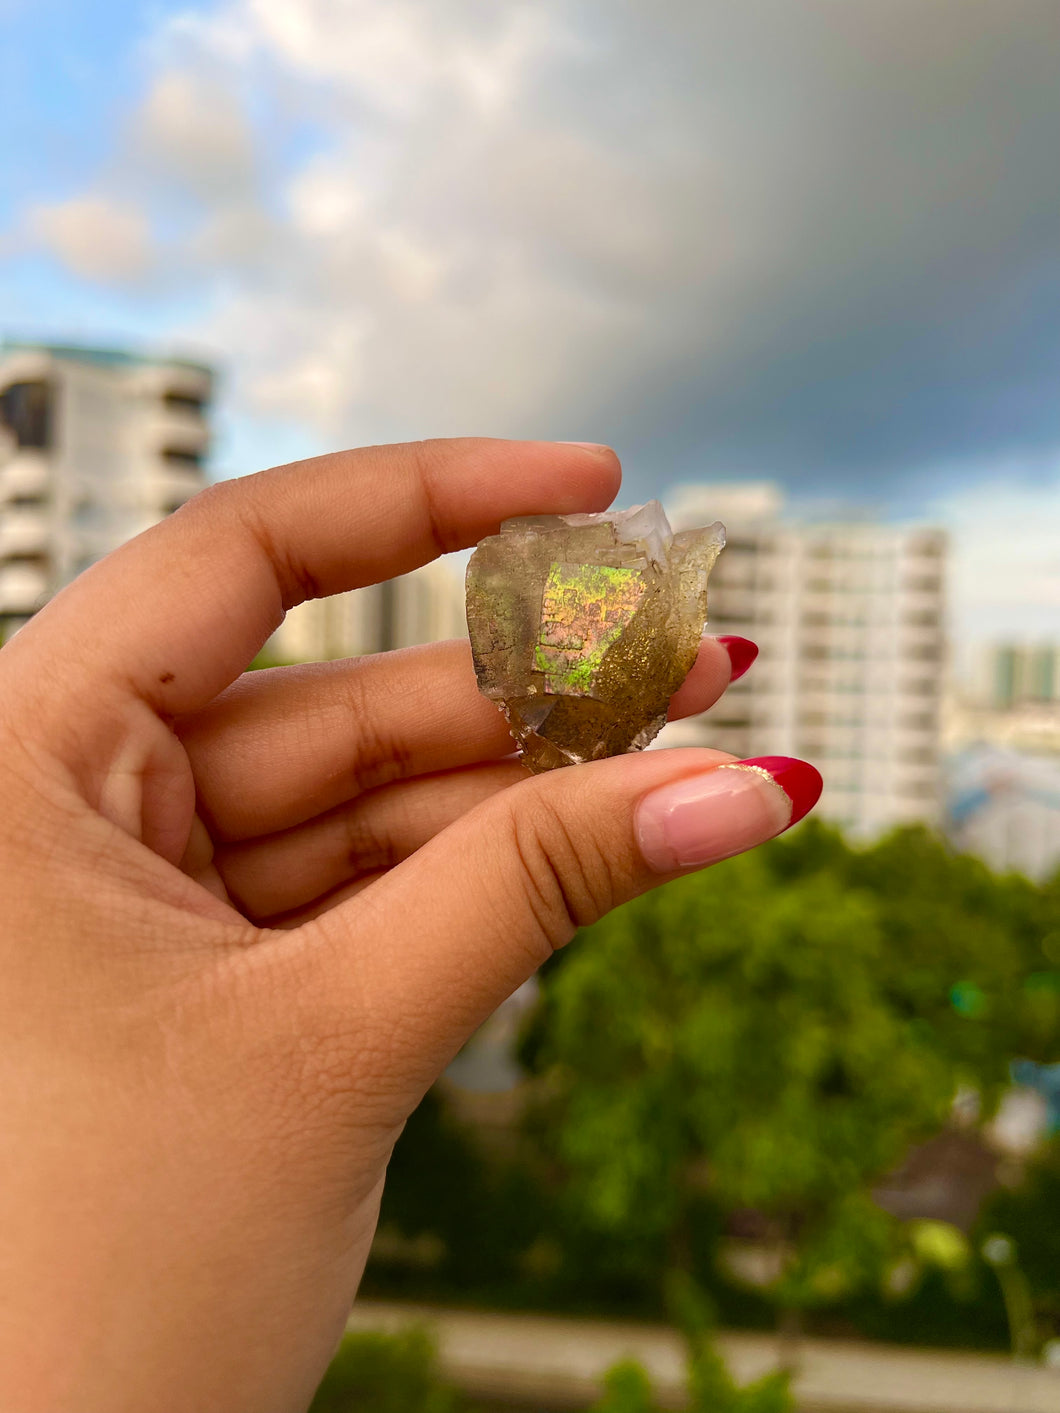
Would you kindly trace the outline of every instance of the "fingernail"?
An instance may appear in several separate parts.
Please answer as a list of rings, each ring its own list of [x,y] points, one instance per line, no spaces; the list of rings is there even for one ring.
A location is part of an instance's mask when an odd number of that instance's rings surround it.
[[[636,810],[636,830],[642,855],[651,869],[663,873],[701,866],[732,856],[776,836],[805,816],[819,797],[823,783],[817,770],[806,762],[786,757],[765,757],[721,765],[703,773],[672,782],[646,795]]]
[[[764,772],[785,791],[792,804],[792,814],[789,827],[804,818],[817,803],[822,792],[823,782],[821,774],[814,766],[800,759],[780,756],[747,759],[734,765],[745,769]]]
[[[722,635],[716,639],[725,648],[731,663],[730,684],[743,676],[753,664],[759,654],[759,647],[753,641],[740,636]]]
[[[582,441],[561,441],[556,444],[574,446],[596,452],[608,452],[612,449],[605,444],[600,444]]]

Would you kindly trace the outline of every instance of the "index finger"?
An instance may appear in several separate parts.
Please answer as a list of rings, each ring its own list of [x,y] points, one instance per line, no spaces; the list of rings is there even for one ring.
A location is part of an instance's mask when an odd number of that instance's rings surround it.
[[[63,662],[62,682],[50,684],[51,693],[83,695],[97,687],[116,687],[140,697],[165,716],[180,715],[203,706],[243,671],[292,606],[308,598],[324,597],[407,572],[440,554],[472,545],[512,515],[600,510],[609,505],[621,481],[618,460],[608,448],[576,444],[461,438],[336,453],[218,484],[87,571],[43,610],[6,648],[8,663],[27,654],[42,666]]]

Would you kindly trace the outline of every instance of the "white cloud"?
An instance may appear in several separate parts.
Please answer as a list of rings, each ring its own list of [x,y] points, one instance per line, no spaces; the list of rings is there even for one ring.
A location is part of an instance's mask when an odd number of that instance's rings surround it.
[[[90,194],[51,204],[40,204],[27,211],[24,224],[27,235],[55,255],[76,274],[88,280],[119,284],[138,281],[149,271],[154,255],[149,223],[143,211],[129,203],[112,200],[102,195]]]
[[[315,154],[290,178],[285,195],[288,213],[296,230],[309,239],[327,239],[346,235],[364,219],[366,202],[353,163],[339,161],[333,154]]]
[[[245,188],[253,177],[255,163],[253,139],[247,119],[235,94],[214,76],[186,69],[165,69],[154,80],[142,104],[129,123],[130,139],[143,159],[170,183],[175,181],[206,199]]]
[[[305,78],[335,80],[355,87],[360,96],[388,114],[411,115],[448,86],[466,95],[484,112],[510,99],[529,63],[565,38],[545,6],[522,3],[487,6],[428,0],[342,0],[237,0],[236,4],[222,7],[207,19],[183,17],[176,22],[176,30],[196,34],[220,55],[259,50]]]

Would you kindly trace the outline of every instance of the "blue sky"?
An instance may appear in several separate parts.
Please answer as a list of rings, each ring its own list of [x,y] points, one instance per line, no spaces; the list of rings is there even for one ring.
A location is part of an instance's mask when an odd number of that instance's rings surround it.
[[[955,534],[955,619],[963,636],[1060,636],[1060,83],[1060,18],[1054,1],[799,0],[672,0],[666,11],[640,0],[199,0],[186,4],[0,0],[0,80],[8,140],[0,148],[0,334],[173,348],[211,358],[222,373],[216,472],[230,475],[340,444],[463,432],[611,440],[626,462],[629,499],[684,481],[764,477],[782,482],[799,506],[851,500],[880,515],[941,519]]]

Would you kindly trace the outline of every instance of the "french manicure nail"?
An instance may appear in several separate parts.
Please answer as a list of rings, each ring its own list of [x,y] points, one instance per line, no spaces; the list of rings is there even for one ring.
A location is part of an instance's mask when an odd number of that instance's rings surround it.
[[[730,684],[743,676],[753,664],[759,654],[759,647],[753,641],[740,636],[730,635],[719,635],[717,641],[725,648],[731,663]]]
[[[642,856],[653,870],[663,873],[703,866],[746,850],[784,831],[807,813],[820,795],[822,784],[818,771],[806,762],[787,757],[766,757],[723,764],[705,772],[674,781],[647,794],[636,811],[636,829]]]
[[[822,792],[823,782],[820,772],[812,765],[797,758],[771,756],[748,759],[732,765],[765,773],[785,791],[792,803],[792,816],[789,822],[789,827],[803,819],[817,803]]]

